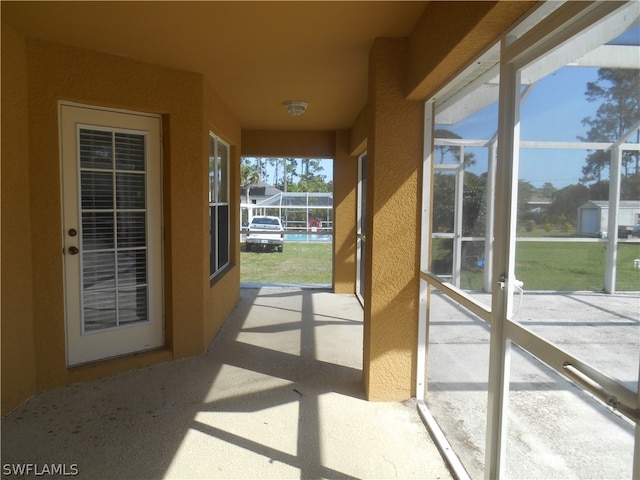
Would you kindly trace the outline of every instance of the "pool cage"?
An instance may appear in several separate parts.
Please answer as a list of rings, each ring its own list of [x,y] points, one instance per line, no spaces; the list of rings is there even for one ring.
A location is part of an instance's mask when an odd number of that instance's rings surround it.
[[[280,218],[285,229],[285,240],[292,241],[321,241],[328,242],[332,241],[333,229],[333,192],[280,192],[268,198],[248,203],[244,202],[240,204],[241,222],[241,235],[246,234],[246,229],[252,218],[257,215],[275,216]]]
[[[452,191],[446,217],[432,219],[432,238],[436,244],[436,250],[449,259],[439,264],[438,254],[434,258],[432,268],[442,278],[448,280],[457,287],[470,287],[463,284],[463,275],[477,275],[479,282],[472,282],[475,288],[490,292],[493,249],[493,242],[486,242],[486,238],[493,238],[494,218],[493,206],[495,183],[495,168],[497,144],[495,135],[491,140],[482,140],[439,138],[434,139],[435,148],[447,148],[448,160],[433,166],[434,184],[437,200],[439,191],[447,190]],[[605,204],[608,211],[605,215],[606,231],[592,235],[568,234],[559,236],[552,233],[544,237],[530,237],[525,234],[518,236],[518,242],[542,242],[599,243],[605,246],[604,265],[604,292],[612,293],[616,292],[616,257],[621,244],[638,245],[640,241],[637,237],[617,232],[637,224],[637,220],[632,221],[632,225],[622,226],[620,212],[623,205],[633,207],[637,219],[640,219],[640,200],[623,202],[620,198],[623,154],[640,151],[640,145],[631,140],[638,135],[638,127],[633,127],[616,142],[568,142],[520,141],[520,149],[545,150],[603,151],[608,155],[611,168],[609,183],[609,199],[600,203]],[[465,151],[473,151],[477,162],[485,166],[480,178],[485,193],[482,206],[470,204],[467,189],[477,185],[465,183]],[[579,225],[580,219],[573,221]]]

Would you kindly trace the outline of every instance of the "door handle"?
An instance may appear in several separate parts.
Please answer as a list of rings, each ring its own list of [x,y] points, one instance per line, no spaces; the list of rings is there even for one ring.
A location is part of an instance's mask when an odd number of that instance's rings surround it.
[[[67,250],[70,255],[76,255],[79,253],[79,249],[77,247],[73,246],[72,246],[67,249]]]

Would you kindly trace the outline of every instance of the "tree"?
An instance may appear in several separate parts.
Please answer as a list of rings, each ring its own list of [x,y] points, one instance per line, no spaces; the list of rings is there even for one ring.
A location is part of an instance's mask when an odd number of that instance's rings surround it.
[[[275,186],[279,184],[280,180],[279,169],[280,171],[280,165],[284,159],[280,158],[270,158],[268,161],[269,165],[274,168],[274,176],[272,184]]]
[[[249,159],[243,158],[241,162],[240,172],[240,176],[241,186],[245,188],[246,203],[250,203],[250,185],[257,183],[260,179],[260,173],[258,169],[252,163]]]
[[[530,210],[530,205],[529,203],[536,194],[537,190],[531,183],[523,179],[519,179],[518,184],[518,204],[517,209],[519,220],[527,219],[527,215]]]
[[[294,177],[297,176],[297,170],[298,160],[291,158],[285,158],[284,161],[283,185],[276,184],[276,186],[281,187],[284,192],[292,191],[290,186],[294,184]]]
[[[594,82],[588,82],[585,94],[588,102],[602,101],[601,105],[597,109],[595,117],[587,117],[582,120],[582,124],[589,127],[586,137],[578,136],[580,140],[588,142],[615,142],[628,132],[638,121],[640,114],[640,101],[638,93],[640,89],[640,71],[633,69],[618,69],[600,68],[598,72],[598,80]],[[610,151],[594,151],[587,156],[586,163],[582,170],[583,174],[582,183],[602,181],[602,174],[609,165],[610,161]],[[640,173],[638,169],[638,152],[624,152],[622,162],[625,175],[629,175],[631,166],[635,163],[634,174]]]
[[[251,159],[243,158],[241,162],[240,173],[241,186],[245,186],[259,182],[261,177],[260,172],[256,165],[251,162]]]
[[[460,154],[460,146],[454,146],[436,145],[435,150],[440,153],[440,158],[438,163],[442,164],[447,156],[448,155],[452,155],[457,163],[459,162]],[[435,138],[448,139],[461,139],[462,137],[455,133],[445,129],[435,129],[434,134]],[[475,164],[475,155],[471,152],[466,152],[464,155],[464,166],[469,167]]]
[[[591,193],[589,188],[584,185],[578,184],[574,184],[563,188],[556,192],[554,199],[547,211],[547,219],[564,217],[574,224],[577,224],[577,210],[579,206],[591,199]]]

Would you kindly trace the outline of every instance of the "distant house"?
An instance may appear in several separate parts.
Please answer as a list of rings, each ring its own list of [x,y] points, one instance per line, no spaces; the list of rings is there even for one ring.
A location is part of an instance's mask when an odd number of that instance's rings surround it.
[[[578,219],[577,232],[581,235],[600,235],[608,230],[609,212],[609,201],[589,201],[578,207]],[[626,229],[631,230],[636,224],[640,223],[640,201],[620,201],[618,216],[618,220],[619,230]]]
[[[240,194],[241,203],[247,203],[247,187],[249,190],[249,203],[254,204],[258,204],[283,192],[279,189],[260,181],[259,183],[241,187]]]
[[[536,196],[532,196],[527,203],[528,206],[531,212],[537,213],[541,213],[545,211],[552,203],[549,198]]]

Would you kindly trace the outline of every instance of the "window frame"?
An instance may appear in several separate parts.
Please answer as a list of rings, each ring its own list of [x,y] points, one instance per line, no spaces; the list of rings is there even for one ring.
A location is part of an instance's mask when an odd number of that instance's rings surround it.
[[[229,188],[230,156],[231,149],[229,144],[210,131],[209,135],[208,202],[209,224],[209,262],[210,268],[209,275],[210,281],[230,264],[230,211]],[[224,224],[222,229],[220,223],[222,212],[226,212],[226,219],[223,218]],[[226,156],[221,156],[221,145],[226,149]],[[224,251],[220,248],[224,246]]]

